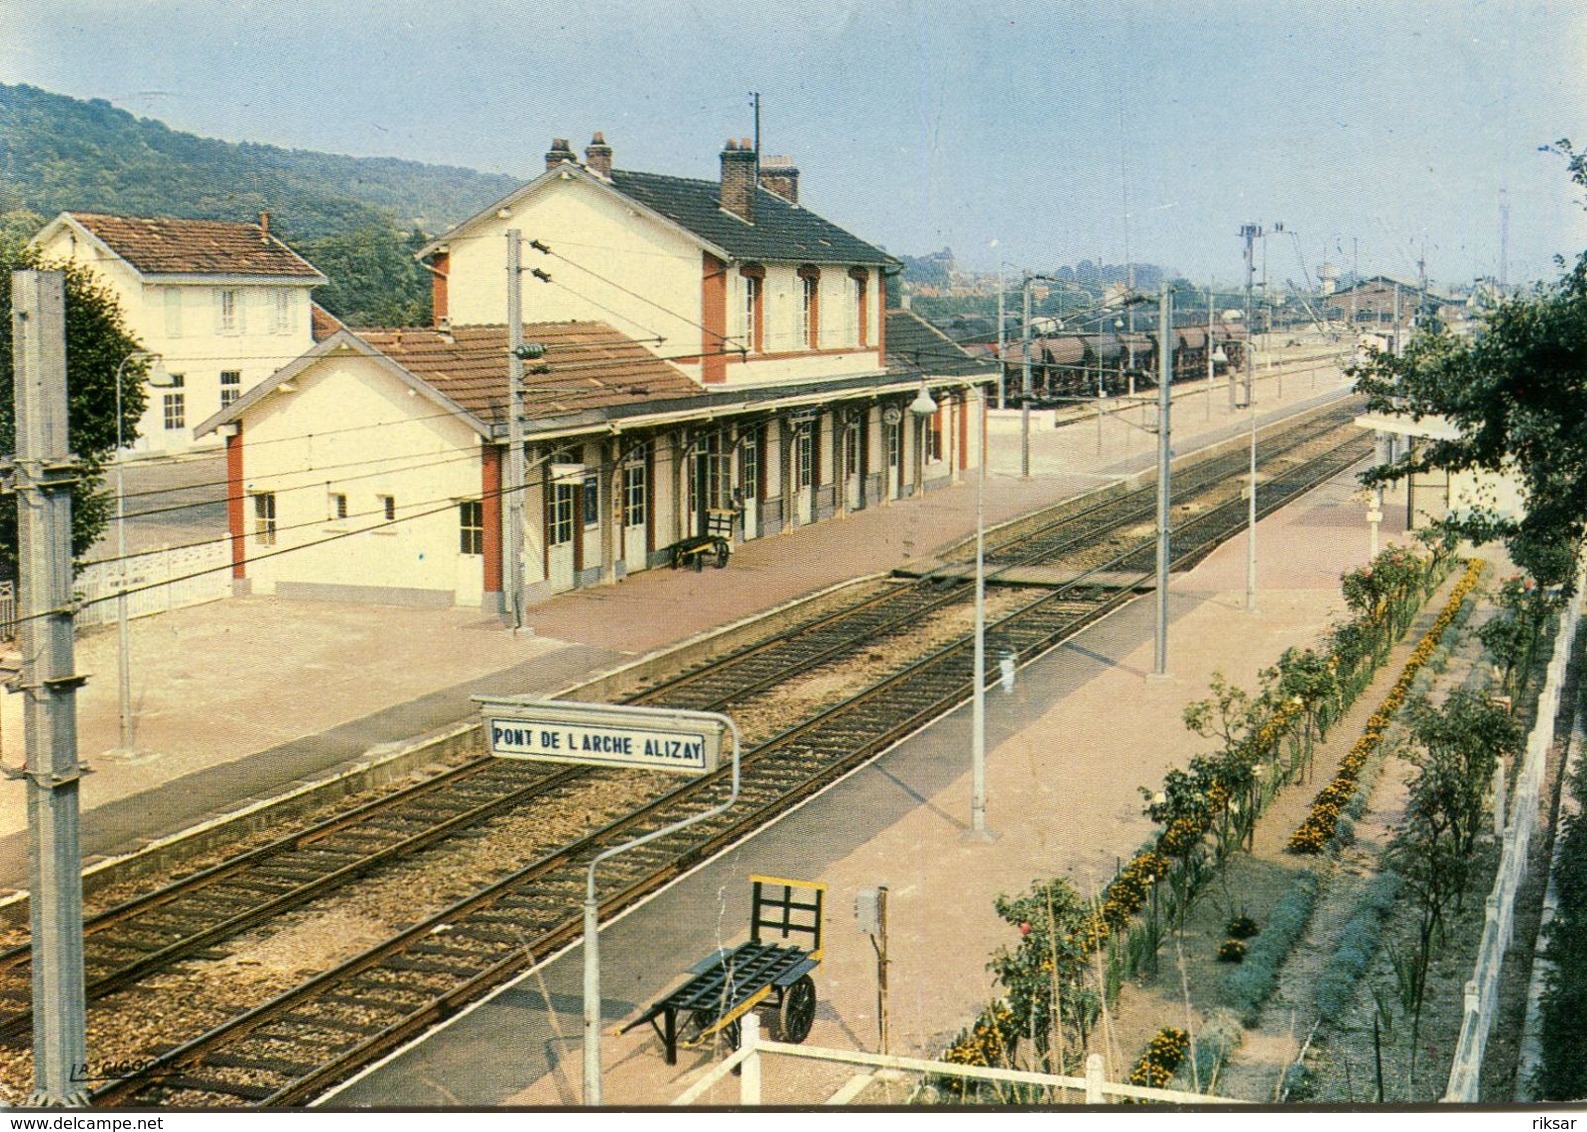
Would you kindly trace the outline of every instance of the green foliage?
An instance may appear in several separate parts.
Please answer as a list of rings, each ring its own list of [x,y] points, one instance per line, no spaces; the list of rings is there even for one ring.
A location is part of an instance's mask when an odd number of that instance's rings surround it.
[[[1030,1035],[1038,1052],[1049,1057],[1055,1048],[1079,1052],[1091,1024],[1094,997],[1085,989],[1088,954],[1083,927],[1088,909],[1069,882],[1061,878],[1034,884],[1028,893],[1015,898],[1000,895],[993,904],[998,914],[1021,934],[1016,946],[999,948],[988,965],[1007,992],[1007,1001],[1019,1030]]]
[[[1541,1099],[1552,1101],[1578,1100],[1587,1096],[1587,1059],[1582,1058],[1582,1020],[1587,1017],[1587,920],[1587,815],[1587,762],[1580,763],[1569,785],[1580,809],[1564,819],[1554,880],[1558,901],[1555,917],[1547,929],[1544,956],[1550,964],[1542,997],[1541,1026],[1542,1059],[1532,1084]]]
[[[1525,517],[1507,520],[1484,508],[1443,521],[1447,529],[1479,542],[1504,538],[1513,560],[1545,584],[1572,584],[1574,560],[1587,530],[1587,276],[1585,251],[1557,282],[1501,302],[1485,315],[1480,334],[1468,340],[1438,328],[1413,337],[1402,357],[1382,352],[1351,372],[1371,411],[1444,416],[1460,431],[1455,439],[1425,442],[1394,463],[1364,475],[1366,482],[1384,482],[1431,470],[1500,472],[1513,468],[1520,478],[1525,501]],[[1587,162],[1563,139],[1553,148],[1568,158],[1569,176],[1579,186],[1587,187]]]
[[[431,289],[428,271],[416,260],[415,254],[427,239],[417,228],[405,237],[382,225],[370,225],[345,233],[300,243],[297,249],[328,277],[329,282],[315,292],[316,302],[349,325],[388,327],[427,325],[431,322]]]
[[[1378,949],[1382,928],[1403,886],[1403,878],[1392,872],[1379,873],[1368,886],[1352,917],[1341,932],[1335,951],[1326,964],[1315,986],[1315,998],[1319,1016],[1329,1022],[1337,1022],[1344,1016]]]
[[[114,296],[83,267],[64,266],[69,443],[80,462],[80,475],[72,490],[73,555],[80,558],[101,534],[111,517],[111,499],[101,489],[104,469],[115,453],[117,428],[115,416],[117,367],[140,345],[130,334]],[[0,453],[15,453],[14,384],[12,330],[12,271],[61,265],[39,264],[30,253],[0,243]],[[129,444],[135,437],[144,406],[144,364],[128,362],[123,373],[123,435]],[[16,495],[0,495],[0,564],[13,573],[16,566]]]
[[[519,186],[518,178],[385,158],[357,158],[246,143],[235,144],[174,131],[154,119],[140,119],[101,100],[82,101],[31,87],[0,85],[0,180],[7,192],[0,200],[7,209],[26,208],[50,217],[63,210],[251,221],[261,208],[272,211],[273,228],[291,242],[349,232],[375,225],[398,231],[415,224],[435,230],[465,218]]]
[[[1318,877],[1308,869],[1296,873],[1294,883],[1274,907],[1261,933],[1248,945],[1245,960],[1223,979],[1220,996],[1224,1004],[1236,1012],[1247,1027],[1256,1025],[1261,1008],[1275,985],[1279,968],[1304,931],[1314,905],[1318,889]]]

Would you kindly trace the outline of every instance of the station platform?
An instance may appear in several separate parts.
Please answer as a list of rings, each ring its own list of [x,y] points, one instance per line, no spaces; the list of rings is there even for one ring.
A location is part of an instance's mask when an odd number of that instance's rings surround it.
[[[667,1065],[660,1040],[644,1026],[619,1036],[616,1031],[675,985],[694,960],[746,937],[751,873],[825,883],[828,908],[811,1046],[878,1051],[877,956],[853,916],[859,889],[888,887],[890,1052],[932,1059],[998,993],[986,961],[1018,938],[993,910],[996,896],[1022,894],[1036,880],[1066,875],[1084,896],[1097,893],[1152,831],[1139,794],[1207,745],[1182,724],[1185,704],[1207,696],[1214,672],[1248,689],[1288,646],[1312,644],[1342,608],[1339,575],[1368,559],[1369,540],[1355,478],[1348,472],[1258,524],[1258,607],[1246,611],[1246,541],[1239,536],[1172,581],[1167,679],[1153,679],[1155,601],[1134,602],[1019,672],[1013,691],[987,694],[988,827],[998,836],[992,844],[969,842],[971,714],[968,706],[927,728],[750,839],[706,864],[602,928],[603,1102],[614,1106],[665,1106],[711,1068],[724,1052],[682,1048],[676,1065]],[[562,1106],[582,1103],[582,953],[577,945],[325,1099],[326,1106]],[[771,1058],[762,1064],[764,1104],[820,1106],[847,1084],[855,1070]],[[903,1103],[911,1083],[881,1080],[864,1091],[862,1104]],[[700,1104],[735,1105],[737,1083],[730,1077]],[[1404,541],[1403,513],[1391,510],[1382,541]]]

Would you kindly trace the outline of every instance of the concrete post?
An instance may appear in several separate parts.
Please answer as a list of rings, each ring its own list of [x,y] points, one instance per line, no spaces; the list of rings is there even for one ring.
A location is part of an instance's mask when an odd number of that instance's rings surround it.
[[[1103,1088],[1105,1081],[1103,1059],[1100,1054],[1094,1053],[1088,1056],[1085,1067],[1085,1104],[1090,1105],[1101,1105],[1107,1103]]]
[[[23,693],[31,875],[32,986],[35,1086],[30,1105],[86,1105],[85,1077],[86,1053],[81,871],[78,817],[81,768],[76,745],[75,690],[84,680],[74,673],[71,544],[71,490],[77,467],[68,450],[64,277],[61,272],[13,272],[13,326],[18,514],[19,636],[21,668],[15,689]]]
[[[741,1064],[740,1103],[744,1106],[758,1106],[762,1104],[761,1056],[758,1051],[761,1039],[760,1032],[760,1018],[752,1009],[741,1018],[741,1047],[747,1055]]]
[[[1031,478],[1030,428],[1031,364],[1030,356],[1031,344],[1031,276],[1027,271],[1023,283],[1023,323],[1022,334],[1023,356],[1022,381],[1021,452],[1021,479],[1027,480]]]

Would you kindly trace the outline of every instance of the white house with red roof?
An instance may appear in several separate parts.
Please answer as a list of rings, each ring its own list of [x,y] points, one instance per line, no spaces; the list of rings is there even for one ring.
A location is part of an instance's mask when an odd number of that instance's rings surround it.
[[[985,431],[975,387],[996,381],[996,366],[976,361],[906,312],[884,311],[884,277],[894,260],[798,204],[797,171],[784,162],[757,172],[754,151],[735,142],[723,152],[721,183],[612,170],[610,149],[597,134],[581,166],[563,141],[554,143],[545,174],[429,245],[422,254],[434,276],[437,322],[432,328],[334,328],[302,358],[200,425],[198,435],[227,437],[234,581],[239,589],[293,596],[503,608],[516,588],[531,602],[564,590],[608,582],[672,561],[677,546],[726,526],[734,542],[765,537],[956,482],[979,460]],[[509,482],[506,232],[525,238],[525,340],[545,350],[526,367],[523,484]],[[523,499],[522,560],[507,560],[507,499]],[[938,407],[925,419],[909,410],[924,384]]]
[[[140,218],[64,211],[30,241],[47,260],[75,262],[91,269],[116,296],[131,332],[179,384],[170,388],[150,389],[134,452],[174,454],[195,448],[194,425],[237,399],[247,390],[314,346],[310,292],[327,278],[269,232],[269,214],[261,213],[258,224],[170,218]]]

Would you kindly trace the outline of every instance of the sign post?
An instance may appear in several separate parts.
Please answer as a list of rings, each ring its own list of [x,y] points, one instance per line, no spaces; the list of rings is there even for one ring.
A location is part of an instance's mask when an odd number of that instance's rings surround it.
[[[719,768],[723,736],[732,734],[731,796],[719,805],[597,854],[589,864],[584,909],[584,975],[583,998],[584,1054],[584,1105],[601,1105],[599,910],[596,892],[596,869],[602,861],[728,811],[737,802],[740,786],[740,733],[731,717],[717,713],[505,697],[474,696],[483,713],[488,750],[495,757],[614,767],[639,767],[700,777]]]

